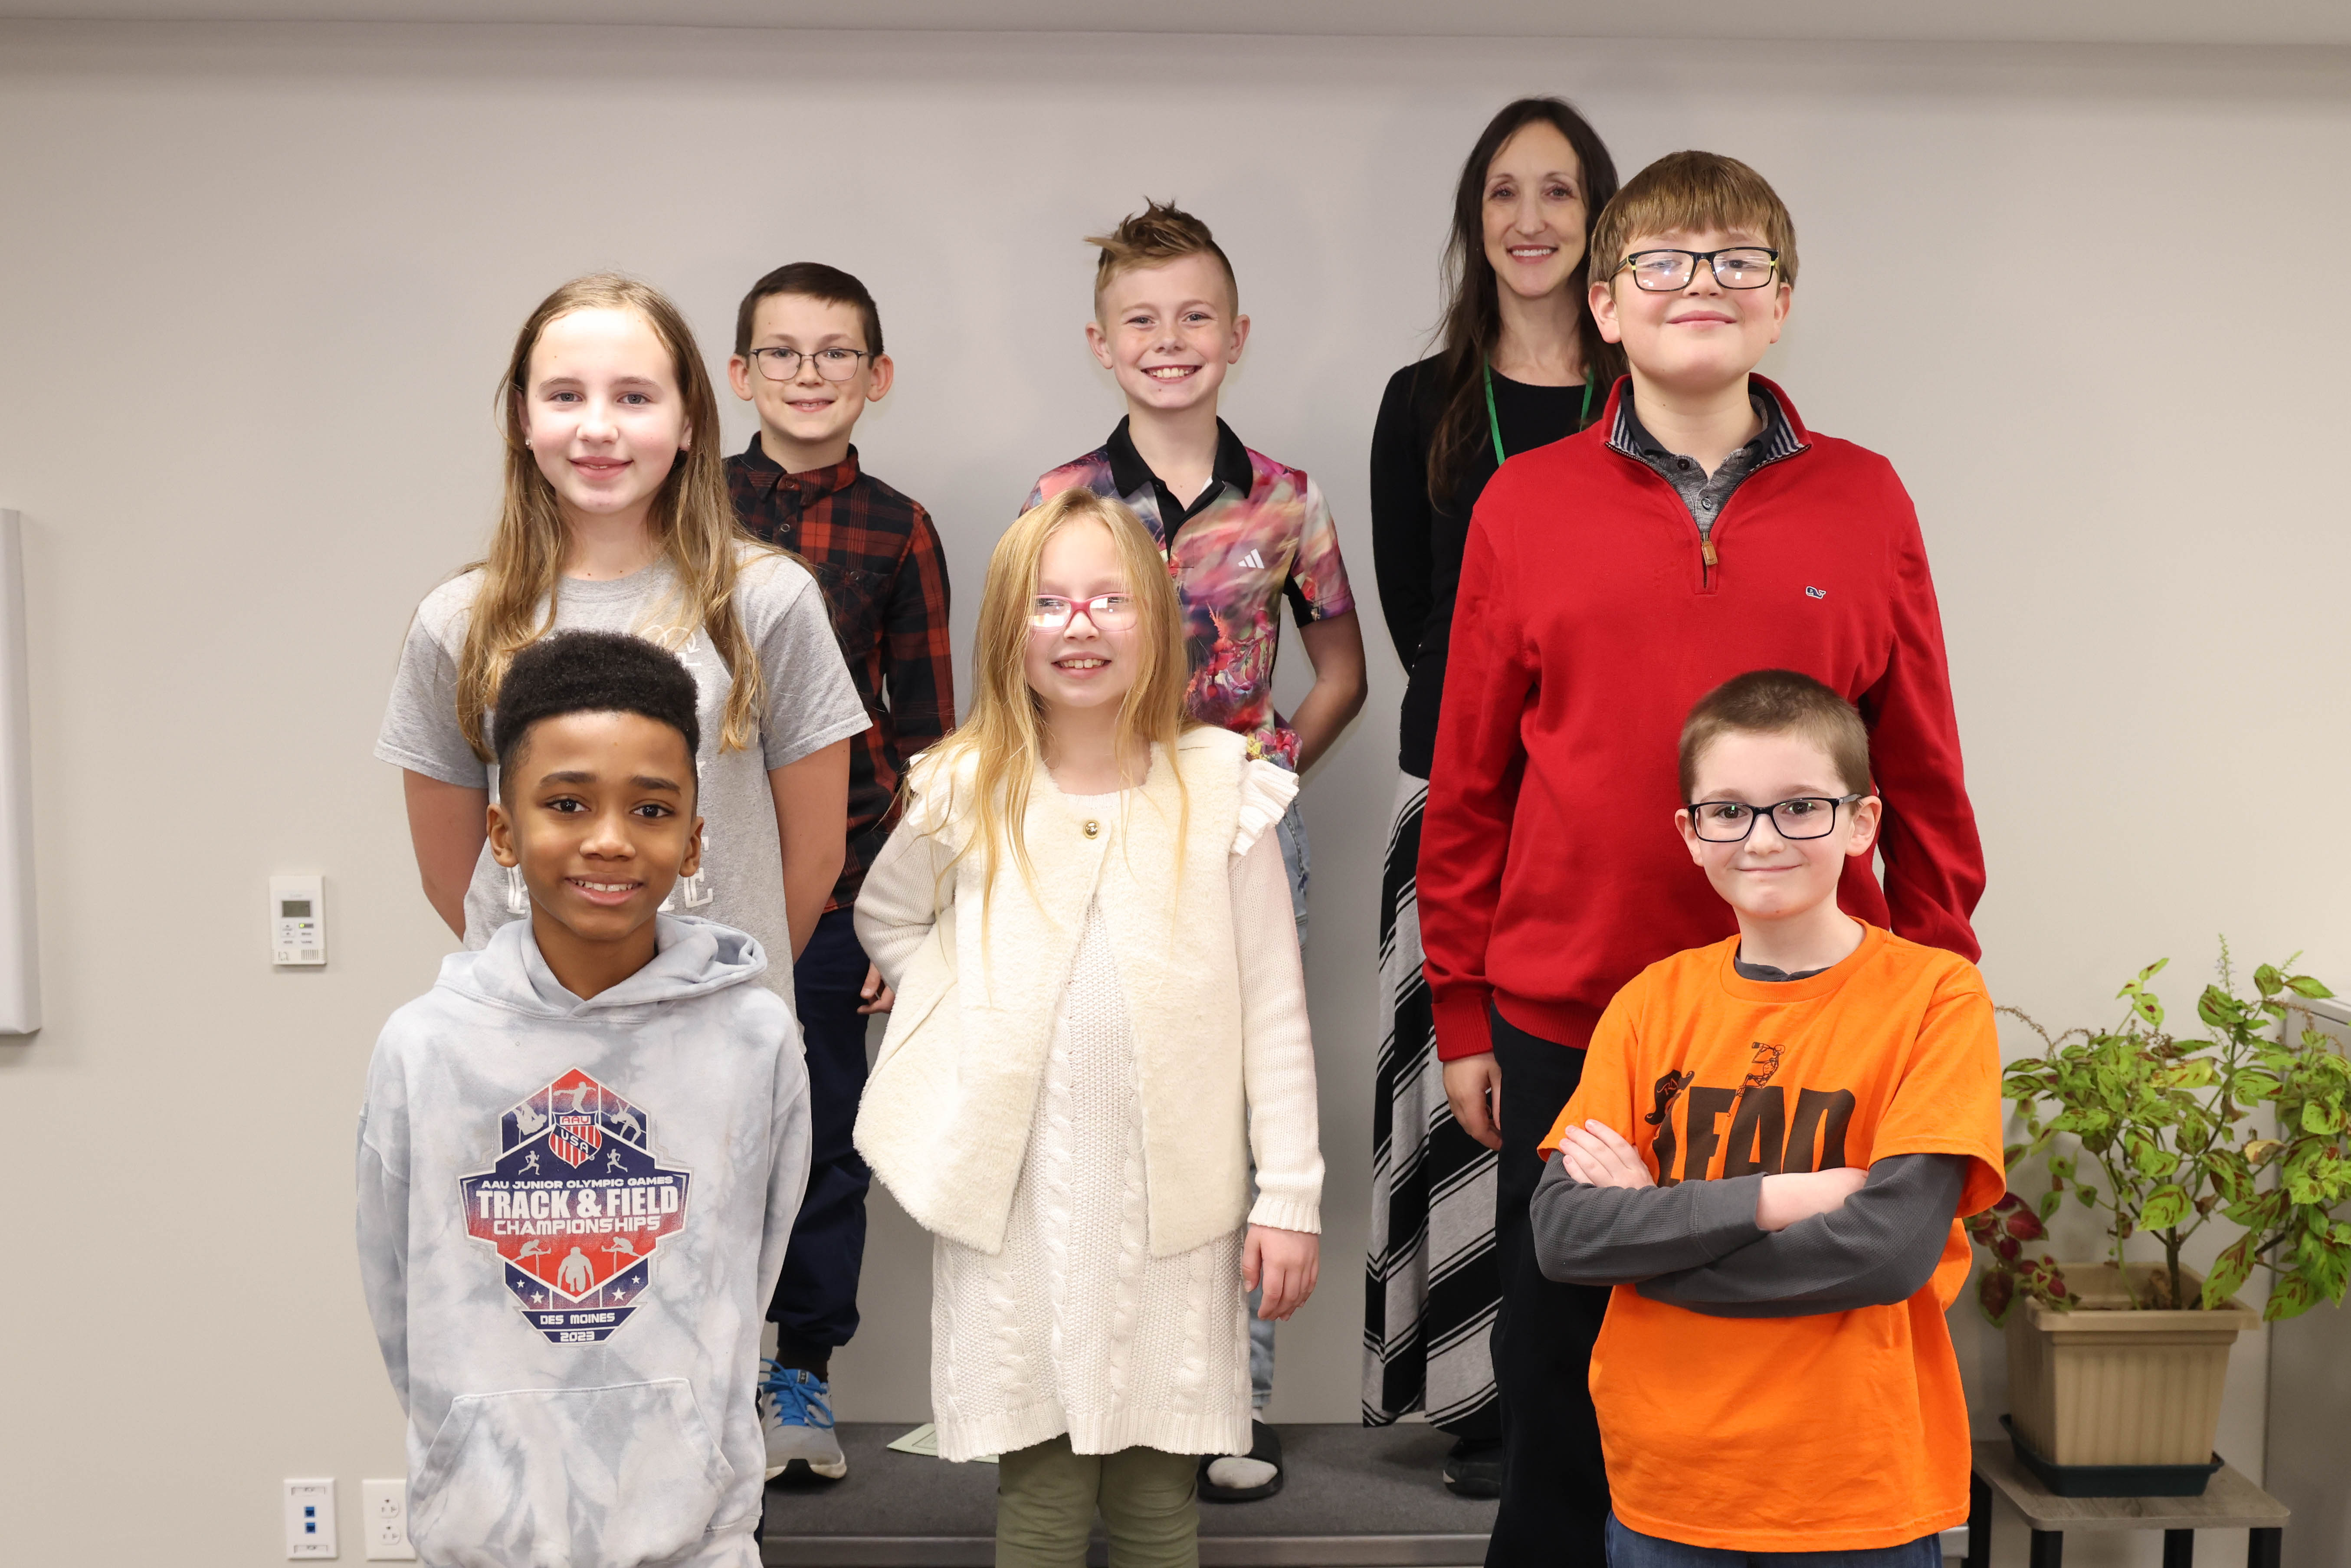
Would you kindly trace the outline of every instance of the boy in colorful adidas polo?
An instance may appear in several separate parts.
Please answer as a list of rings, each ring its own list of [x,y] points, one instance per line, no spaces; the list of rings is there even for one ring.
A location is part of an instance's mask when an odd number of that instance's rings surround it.
[[[1103,445],[1042,476],[1023,510],[1074,486],[1124,503],[1150,529],[1166,556],[1186,620],[1190,671],[1187,715],[1251,738],[1257,754],[1302,774],[1338,737],[1364,702],[1366,674],[1361,633],[1331,514],[1319,488],[1305,473],[1247,448],[1217,415],[1218,391],[1249,336],[1231,264],[1204,222],[1171,205],[1155,203],[1090,242],[1101,248],[1087,340],[1098,361],[1115,375],[1128,412]],[[1271,1495],[1281,1484],[1280,1443],[1270,1425],[1256,1422],[1251,1454],[1204,1460],[1200,1494],[1210,1500],[1246,1501]],[[1288,718],[1274,710],[1272,690],[1282,600],[1287,599],[1315,683]],[[1294,802],[1277,827],[1301,946],[1305,946],[1310,857],[1302,820]],[[1273,1322],[1251,1316],[1253,1406],[1261,1412],[1272,1394]]]
[[[1737,676],[1698,701],[1681,737],[1678,829],[1692,858],[1737,916],[1738,936],[1651,965],[1613,998],[1594,1031],[1580,1084],[1541,1146],[1549,1158],[1530,1206],[1535,1257],[1550,1280],[1614,1288],[1589,1371],[1613,1498],[1606,1548],[1610,1568],[1760,1568],[1836,1552],[1840,1568],[1940,1568],[1937,1533],[1968,1516],[1970,1425],[1944,1314],[1964,1283],[1970,1257],[1957,1218],[1986,1209],[2005,1190],[1993,1008],[1972,964],[1844,915],[1835,898],[1844,862],[1871,853],[1880,818],[1861,715],[1819,681],[1783,670]]]
[[[768,961],[755,938],[715,922],[656,913],[678,880],[698,865],[696,685],[676,656],[625,633],[561,632],[517,653],[500,686],[491,740],[501,770],[487,835],[496,860],[522,873],[532,912],[498,928],[485,948],[450,955],[433,990],[392,1015],[371,1061],[358,1151],[358,1248],[369,1310],[408,1424],[410,1535],[423,1563],[522,1568],[547,1563],[757,1568],[764,1449],[757,1408],[744,1395],[810,1163],[807,1081],[789,1003],[757,980]]]

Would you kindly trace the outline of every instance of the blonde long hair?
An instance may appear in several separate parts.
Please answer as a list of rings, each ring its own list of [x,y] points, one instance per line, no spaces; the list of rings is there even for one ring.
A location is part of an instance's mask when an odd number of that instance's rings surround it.
[[[507,448],[502,510],[486,558],[463,570],[482,571],[457,672],[457,716],[463,735],[479,757],[490,759],[484,724],[513,653],[552,631],[568,538],[557,496],[527,444],[524,403],[530,356],[548,324],[567,314],[598,308],[631,311],[645,321],[670,354],[690,436],[652,503],[648,520],[676,575],[684,624],[701,626],[733,680],[720,736],[720,750],[746,749],[757,736],[765,696],[761,669],[736,609],[734,598],[743,551],[764,549],[739,526],[726,481],[717,402],[706,368],[684,315],[659,289],[624,276],[604,272],[572,279],[547,297],[522,327],[498,392]]]
[[[1007,846],[1031,892],[1036,883],[1022,830],[1034,774],[1043,761],[1046,724],[1042,701],[1026,682],[1025,663],[1042,553],[1051,537],[1074,522],[1095,521],[1110,532],[1137,616],[1133,655],[1138,670],[1121,704],[1114,738],[1122,762],[1137,741],[1166,747],[1172,768],[1176,740],[1193,724],[1183,713],[1188,670],[1181,611],[1169,570],[1152,535],[1126,507],[1078,486],[1062,491],[1017,518],[994,547],[982,595],[972,659],[973,705],[966,720],[940,742],[931,778],[951,791],[945,815],[966,817],[971,828],[956,860],[978,848],[983,857],[983,912],[991,897],[1003,846]],[[1189,803],[1179,771],[1176,776],[1181,805],[1177,839],[1179,862]],[[1123,789],[1142,783],[1121,777]]]

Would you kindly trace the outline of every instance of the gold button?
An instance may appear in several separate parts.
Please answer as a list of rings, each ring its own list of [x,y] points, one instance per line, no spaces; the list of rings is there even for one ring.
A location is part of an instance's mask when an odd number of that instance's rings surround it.
[[[1101,830],[1099,821],[1089,820],[1083,823],[1082,830],[1084,836],[1090,840],[1097,837]]]

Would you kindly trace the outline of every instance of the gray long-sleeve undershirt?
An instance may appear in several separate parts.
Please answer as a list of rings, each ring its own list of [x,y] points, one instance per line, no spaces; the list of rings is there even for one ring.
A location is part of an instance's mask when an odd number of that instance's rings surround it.
[[[1763,1318],[1829,1313],[1905,1301],[1926,1284],[1940,1259],[1963,1186],[1966,1160],[1957,1155],[1919,1154],[1892,1156],[1871,1165],[1865,1184],[1837,1209],[1769,1233],[1754,1224],[1761,1175],[1645,1188],[1599,1187],[1574,1181],[1559,1157],[1550,1160],[1529,1206],[1536,1255],[1544,1276],[1561,1281],[1599,1285],[1633,1284],[1647,1298],[1717,1317]]]

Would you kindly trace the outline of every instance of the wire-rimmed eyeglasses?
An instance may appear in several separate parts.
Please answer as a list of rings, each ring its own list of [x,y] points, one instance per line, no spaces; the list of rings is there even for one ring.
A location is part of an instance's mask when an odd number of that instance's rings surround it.
[[[787,347],[764,347],[752,350],[749,355],[766,379],[784,382],[797,379],[803,358],[813,362],[821,380],[841,383],[853,378],[860,360],[871,357],[869,351],[840,347],[829,347],[805,351]]]

